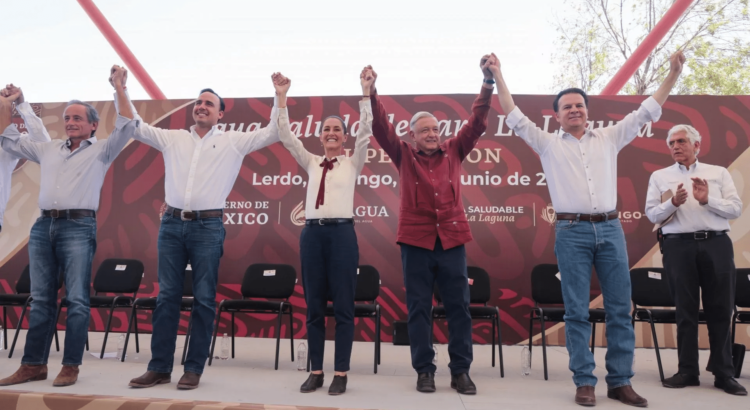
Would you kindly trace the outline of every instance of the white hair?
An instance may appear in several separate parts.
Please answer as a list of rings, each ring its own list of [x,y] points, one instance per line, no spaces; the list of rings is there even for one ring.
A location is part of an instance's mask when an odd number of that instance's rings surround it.
[[[672,135],[679,132],[685,132],[689,140],[691,145],[693,145],[697,142],[701,142],[702,137],[697,130],[693,127],[689,125],[685,124],[679,124],[674,126],[669,130],[666,142],[668,147]],[[700,149],[697,149],[695,153],[696,155],[699,153]]]
[[[415,113],[410,122],[410,129],[413,131],[416,124],[419,119],[429,117],[433,118],[436,120],[438,119],[432,114],[428,112],[424,111],[420,111],[420,112]]]

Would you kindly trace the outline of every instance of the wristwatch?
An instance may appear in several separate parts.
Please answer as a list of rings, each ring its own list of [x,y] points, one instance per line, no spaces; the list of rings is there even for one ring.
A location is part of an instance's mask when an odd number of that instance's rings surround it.
[[[487,84],[495,84],[495,80],[491,78],[489,79],[484,79],[483,82]]]

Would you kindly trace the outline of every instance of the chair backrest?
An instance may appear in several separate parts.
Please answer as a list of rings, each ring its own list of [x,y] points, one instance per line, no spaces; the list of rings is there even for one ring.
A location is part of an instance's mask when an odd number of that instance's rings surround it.
[[[360,265],[358,268],[357,283],[355,293],[354,300],[358,302],[374,302],[379,297],[380,289],[380,274],[375,267],[368,265]]]
[[[750,308],[750,268],[740,268],[736,270],[736,289],[735,302],[736,306],[743,308]]]
[[[247,269],[244,276],[241,288],[242,297],[249,298],[288,299],[293,294],[297,278],[295,269],[291,265],[281,264],[252,264]]]
[[[30,294],[31,292],[30,285],[31,287],[30,278],[30,266],[26,265],[16,284],[15,288],[16,294]],[[62,288],[64,280],[64,273],[62,268],[60,268],[58,278],[58,291]]]
[[[675,303],[672,297],[667,276],[664,268],[649,267],[645,268],[638,268],[630,270],[632,294],[631,298],[634,304],[640,306],[674,307]]]
[[[469,281],[470,299],[470,303],[486,304],[490,299],[490,281],[488,273],[482,268],[474,266],[468,266],[467,270]],[[442,303],[442,299],[436,282],[434,289],[434,297],[438,303]]]
[[[183,286],[183,297],[192,297],[194,296],[193,291],[193,276],[192,267],[189,268],[191,269],[186,269],[185,274],[185,278]]]
[[[118,259],[114,258],[104,260],[97,270],[93,285],[95,292],[114,293],[136,293],[139,289],[142,278],[144,274],[144,266],[141,261],[133,259]]]
[[[559,272],[559,268],[557,264],[538,264],[532,269],[531,276],[531,283],[532,299],[539,304],[564,304],[562,293],[561,278],[556,277]]]
[[[29,265],[26,265],[19,278],[15,286],[15,290],[17,294],[30,294],[30,269]]]

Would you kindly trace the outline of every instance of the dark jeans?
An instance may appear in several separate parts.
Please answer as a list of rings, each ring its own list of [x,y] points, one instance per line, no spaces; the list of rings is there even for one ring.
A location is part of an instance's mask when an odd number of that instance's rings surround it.
[[[350,370],[350,359],[354,335],[354,296],[356,288],[359,256],[357,239],[353,224],[340,224],[336,225],[313,225],[304,227],[300,239],[300,248],[302,276],[307,307],[307,328],[311,371],[323,370],[323,363],[325,340],[325,318],[327,302],[330,296],[332,301],[336,324],[335,333],[335,371],[345,372]]]
[[[430,250],[401,243],[401,253],[408,311],[408,328],[413,368],[419,373],[435,373],[436,367],[432,362],[435,354],[432,345],[432,320],[431,315],[434,283],[437,283],[446,311],[449,334],[449,343],[448,348],[450,359],[449,367],[452,374],[468,373],[473,359],[472,332],[472,322],[468,307],[470,301],[465,249],[464,245],[444,250],[438,237],[434,250]]]
[[[92,263],[96,248],[96,219],[92,217],[77,219],[57,219],[40,217],[32,227],[28,245],[30,261],[31,294],[32,298],[29,325],[22,364],[34,365],[47,364],[52,339],[56,325],[58,283],[60,268],[64,271],[66,294],[68,301],[63,361],[63,365],[76,366],[81,364],[89,326],[90,312],[89,301]]]
[[[702,289],[702,300],[708,329],[710,348],[710,356],[708,370],[718,377],[733,377],[734,369],[732,360],[730,326],[734,307],[736,274],[732,241],[727,234],[704,240],[670,238],[663,241],[663,262],[676,306],[677,337],[679,366],[679,373],[699,376],[699,365],[698,336],[698,314]]]
[[[221,218],[209,218],[192,221],[183,221],[179,218],[165,213],[162,217],[158,240],[158,271],[159,291],[156,308],[153,314],[153,333],[151,343],[152,357],[147,369],[161,373],[172,373],[185,273],[188,262],[192,265],[194,301],[191,315],[192,327],[188,351],[184,367],[186,372],[202,374],[209,352],[216,309],[216,291],[220,258],[223,254],[223,244],[225,237],[225,230]]]

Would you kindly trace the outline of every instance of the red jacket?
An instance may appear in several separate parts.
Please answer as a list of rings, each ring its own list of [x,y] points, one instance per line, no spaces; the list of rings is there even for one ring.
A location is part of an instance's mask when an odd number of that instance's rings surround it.
[[[401,178],[400,191],[401,200],[397,234],[397,243],[433,250],[439,235],[444,250],[462,245],[473,240],[462,202],[460,176],[462,162],[475,146],[479,138],[486,129],[491,97],[493,90],[483,87],[472,106],[472,113],[467,123],[459,131],[455,137],[445,140],[437,152],[429,156],[419,151],[411,144],[401,140],[396,134],[394,127],[388,120],[387,114],[377,94],[371,95],[373,118],[373,135],[380,145],[390,157],[398,170]]]

